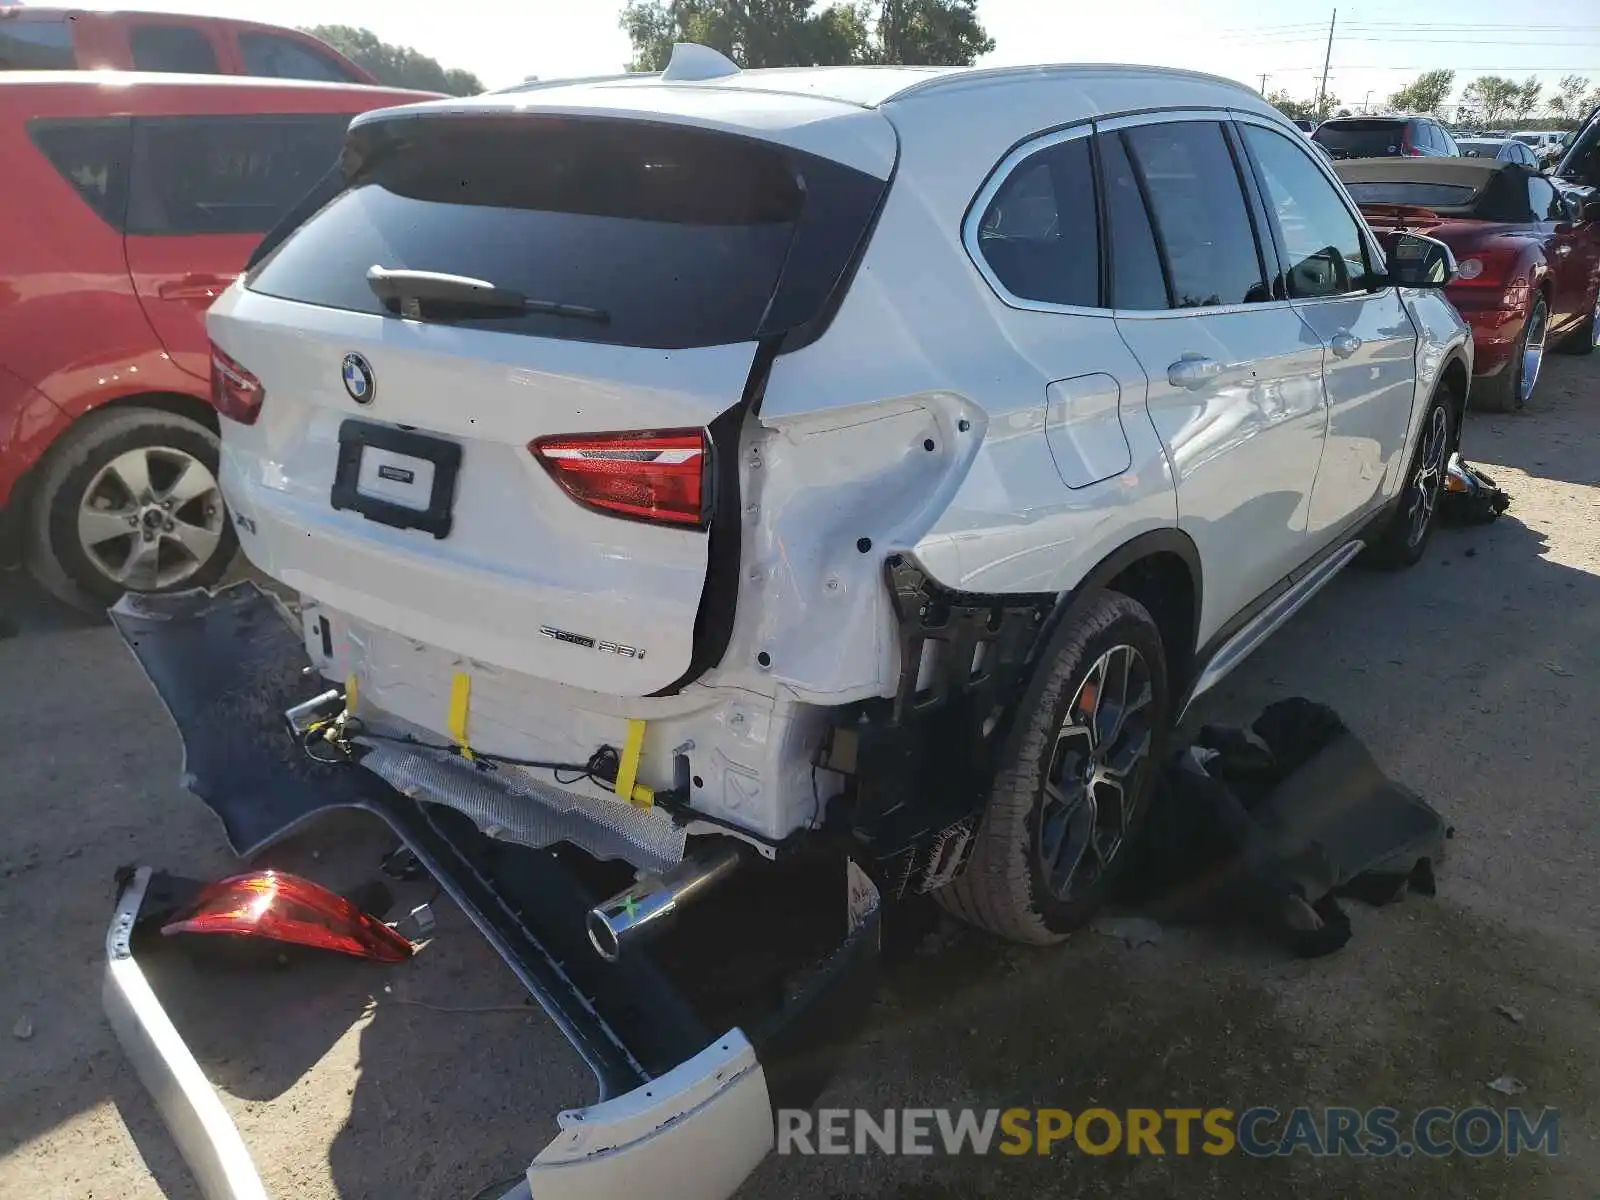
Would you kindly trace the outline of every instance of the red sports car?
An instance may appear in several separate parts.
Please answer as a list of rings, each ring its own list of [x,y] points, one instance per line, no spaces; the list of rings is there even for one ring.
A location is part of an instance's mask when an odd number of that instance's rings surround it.
[[[1339,162],[1335,169],[1377,233],[1401,230],[1425,234],[1449,244],[1458,259],[1459,275],[1445,292],[1473,329],[1476,354],[1471,396],[1474,406],[1501,412],[1524,406],[1534,391],[1546,346],[1588,354],[1597,346],[1597,305],[1600,301],[1600,199],[1564,190],[1549,178],[1517,164],[1466,158],[1395,158]]]

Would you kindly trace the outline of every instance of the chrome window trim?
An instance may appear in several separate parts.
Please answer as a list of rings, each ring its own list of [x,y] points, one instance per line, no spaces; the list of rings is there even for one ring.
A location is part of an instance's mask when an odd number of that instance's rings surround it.
[[[1019,166],[1039,153],[1074,140],[1092,138],[1096,130],[1093,122],[1084,122],[1038,135],[1016,145],[998,162],[968,207],[962,230],[962,242],[970,260],[998,299],[1008,307],[1019,310],[1051,313],[1064,315],[1110,317],[1111,309],[1097,306],[1066,305],[1016,296],[1001,282],[982,252],[978,237],[983,218],[997,193],[1011,178]],[[1094,183],[1096,206],[1102,202],[1097,178]],[[1097,255],[1103,255],[1103,247],[1098,245],[1099,225],[1097,221]]]

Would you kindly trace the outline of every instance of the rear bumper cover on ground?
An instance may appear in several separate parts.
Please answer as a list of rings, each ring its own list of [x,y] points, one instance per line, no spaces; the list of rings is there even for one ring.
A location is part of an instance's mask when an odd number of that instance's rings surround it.
[[[248,584],[217,593],[141,599],[121,605],[113,616],[184,735],[186,785],[218,812],[236,848],[259,847],[329,807],[357,807],[376,814],[392,828],[487,939],[594,1072],[600,1102],[560,1113],[558,1136],[531,1160],[524,1183],[507,1195],[543,1200],[578,1200],[636,1194],[659,1200],[714,1200],[730,1196],[772,1147],[774,1106],[811,1103],[842,1053],[876,986],[879,916],[875,897],[833,949],[796,972],[801,981],[778,1006],[752,1007],[747,1018],[724,998],[704,1007],[644,953],[606,964],[588,948],[582,917],[596,900],[551,853],[491,842],[456,813],[416,802],[359,768],[320,768],[301,758],[278,722],[282,710],[309,691],[298,638],[274,600]],[[141,918],[160,913],[162,876],[142,867],[124,874],[107,940],[104,1004],[112,1025],[209,1200],[264,1200],[266,1192],[237,1130],[146,979],[135,953]],[[837,884],[842,910],[846,885],[842,862]]]

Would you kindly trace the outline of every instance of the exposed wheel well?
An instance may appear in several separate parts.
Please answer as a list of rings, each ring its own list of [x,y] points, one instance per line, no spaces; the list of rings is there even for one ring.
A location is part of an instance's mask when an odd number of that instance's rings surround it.
[[[1159,629],[1167,662],[1169,680],[1174,696],[1182,693],[1193,670],[1198,613],[1196,582],[1189,565],[1178,553],[1159,551],[1141,558],[1125,567],[1106,584],[1107,588],[1135,599],[1149,611]]]

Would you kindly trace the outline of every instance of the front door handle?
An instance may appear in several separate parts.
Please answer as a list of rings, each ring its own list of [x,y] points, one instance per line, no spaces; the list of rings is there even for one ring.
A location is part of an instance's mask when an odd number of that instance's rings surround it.
[[[1346,330],[1341,330],[1330,339],[1330,347],[1335,355],[1342,359],[1350,358],[1359,350],[1362,344],[1362,340]]]
[[[1221,375],[1223,369],[1221,364],[1203,356],[1186,354],[1169,366],[1168,379],[1172,387],[1195,391]]]

